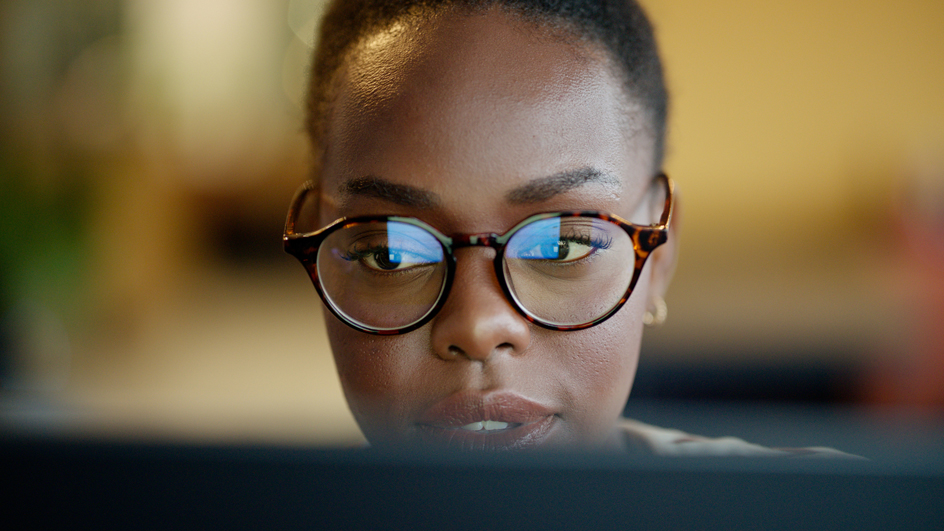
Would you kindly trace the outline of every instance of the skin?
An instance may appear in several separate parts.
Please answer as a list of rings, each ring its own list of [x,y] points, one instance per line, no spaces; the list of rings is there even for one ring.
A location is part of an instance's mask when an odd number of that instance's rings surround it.
[[[414,216],[446,233],[504,232],[528,215],[551,210],[594,209],[632,218],[654,173],[651,138],[643,132],[641,115],[626,95],[603,49],[562,34],[549,36],[531,24],[495,9],[480,15],[445,12],[415,24],[400,24],[365,39],[339,70],[322,163],[319,219],[322,226],[340,217],[379,214]],[[614,427],[628,396],[636,371],[645,310],[664,290],[674,262],[674,237],[651,257],[629,301],[614,317],[595,327],[575,332],[550,331],[530,324],[506,301],[492,267],[493,250],[482,247],[458,249],[456,278],[444,307],[432,321],[412,333],[378,337],[351,329],[326,311],[325,319],[340,379],[351,410],[371,444],[412,444],[422,439],[418,419],[433,405],[453,395],[511,393],[553,410],[552,426],[540,442],[550,446],[599,446],[619,444]],[[574,186],[557,177],[590,167],[603,175]],[[387,187],[363,186],[364,178],[381,180]]]

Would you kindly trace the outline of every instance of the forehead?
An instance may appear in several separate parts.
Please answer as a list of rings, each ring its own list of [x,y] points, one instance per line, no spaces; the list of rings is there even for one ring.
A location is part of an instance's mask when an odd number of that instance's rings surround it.
[[[459,199],[484,189],[500,192],[528,180],[588,166],[620,176],[624,186],[644,182],[651,158],[650,141],[640,131],[641,112],[635,112],[603,49],[557,29],[554,36],[533,24],[494,9],[480,14],[445,13],[427,18],[405,19],[365,38],[353,51],[339,73],[336,98],[326,133],[326,148],[322,179],[326,193],[334,193],[342,181],[374,174],[390,181],[416,186]]]

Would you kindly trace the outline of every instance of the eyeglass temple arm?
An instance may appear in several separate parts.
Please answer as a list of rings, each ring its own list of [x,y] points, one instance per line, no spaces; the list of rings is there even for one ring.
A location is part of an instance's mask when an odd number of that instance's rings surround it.
[[[301,206],[306,195],[317,188],[317,185],[314,181],[310,180],[302,184],[295,193],[288,212],[285,225],[283,238],[286,239],[290,236],[295,235],[295,227]]]
[[[665,200],[661,217],[658,225],[651,225],[647,227],[642,227],[635,238],[636,242],[637,253],[641,251],[647,256],[660,245],[664,243],[668,240],[668,231],[671,220],[673,207],[674,183],[668,176],[663,173],[659,173],[653,178],[663,182],[665,189]]]
[[[674,205],[674,197],[675,185],[673,180],[664,173],[660,172],[656,177],[664,182],[666,189],[665,201],[663,210],[660,221],[660,226],[667,229],[671,221]]]

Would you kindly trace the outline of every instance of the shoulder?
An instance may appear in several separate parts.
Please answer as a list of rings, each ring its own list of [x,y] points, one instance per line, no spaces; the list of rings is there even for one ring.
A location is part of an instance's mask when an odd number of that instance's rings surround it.
[[[659,456],[743,456],[774,457],[859,458],[859,457],[826,447],[795,448],[771,448],[751,443],[735,437],[712,438],[693,435],[674,429],[661,428],[629,419],[623,418],[618,421],[618,429],[624,440],[628,449]]]

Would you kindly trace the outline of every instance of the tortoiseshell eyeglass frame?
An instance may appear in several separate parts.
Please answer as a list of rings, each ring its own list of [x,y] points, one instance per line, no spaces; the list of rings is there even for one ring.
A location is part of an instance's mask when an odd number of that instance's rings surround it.
[[[456,266],[455,249],[474,246],[487,246],[495,249],[494,267],[497,278],[506,298],[521,316],[530,322],[547,329],[559,331],[571,331],[585,329],[601,323],[616,313],[628,300],[639,278],[647,259],[654,250],[667,241],[673,210],[674,182],[662,172],[653,178],[665,187],[665,199],[662,213],[658,224],[646,225],[633,224],[616,215],[594,211],[561,211],[535,214],[524,219],[503,234],[490,233],[445,235],[435,228],[416,218],[397,216],[367,216],[339,219],[314,232],[295,233],[296,220],[306,196],[317,189],[311,181],[305,183],[296,193],[288,212],[283,238],[284,250],[299,260],[305,268],[325,306],[344,323],[362,332],[379,335],[403,334],[415,330],[430,321],[445,304],[454,278]],[[570,216],[581,216],[603,220],[621,227],[631,238],[635,253],[635,270],[627,290],[616,304],[604,314],[586,323],[567,325],[550,323],[535,316],[522,306],[510,289],[502,268],[506,242],[522,227],[537,220]],[[442,246],[447,269],[439,296],[429,311],[416,321],[399,328],[372,328],[352,320],[336,309],[325,295],[318,274],[316,261],[320,245],[334,231],[357,224],[389,222],[394,221],[420,227],[434,236]]]

